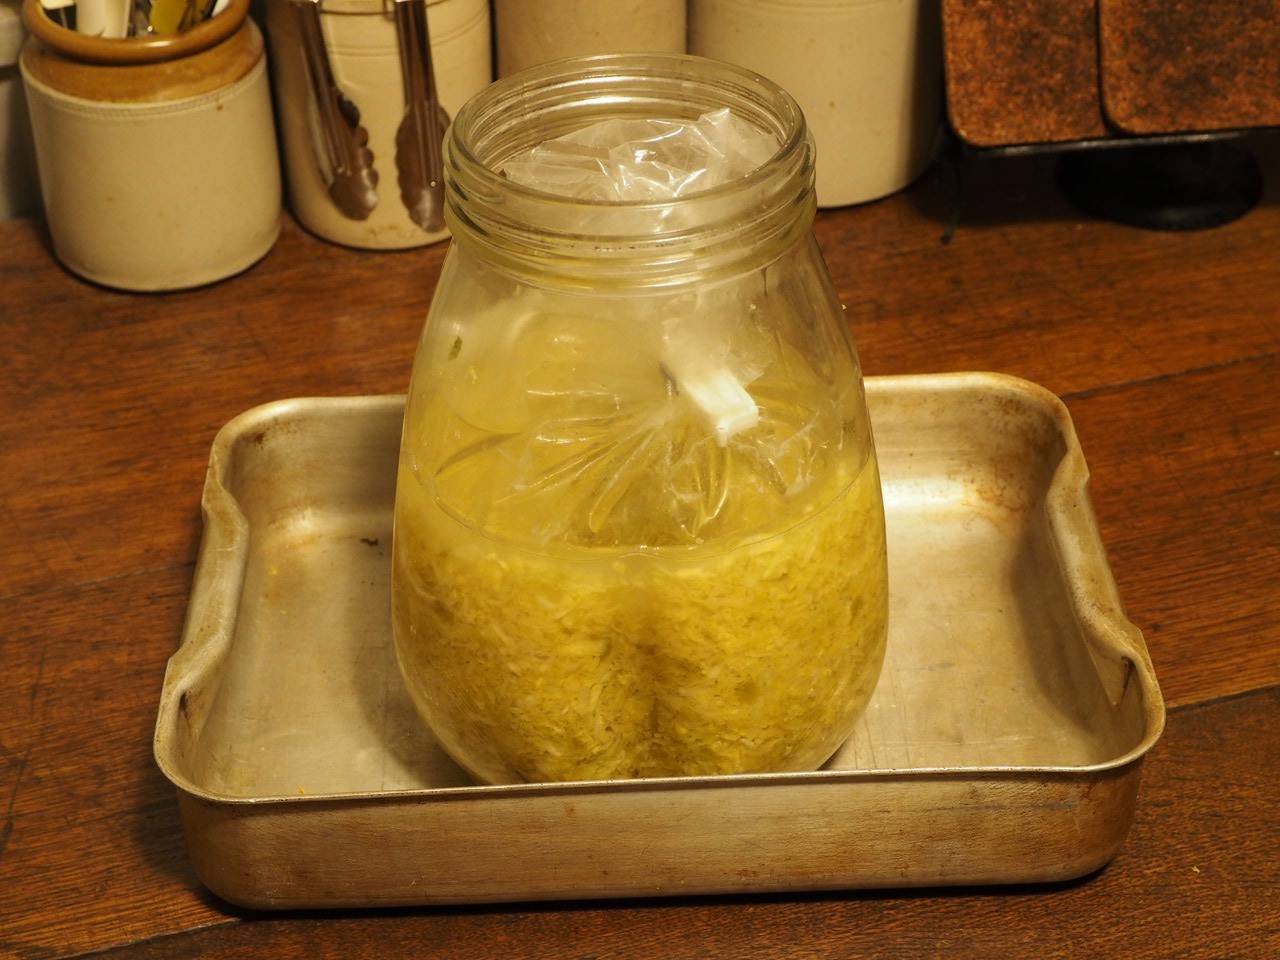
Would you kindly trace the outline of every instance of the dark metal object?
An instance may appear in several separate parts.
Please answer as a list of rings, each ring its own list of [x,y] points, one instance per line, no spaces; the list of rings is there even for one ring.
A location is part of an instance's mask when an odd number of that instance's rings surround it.
[[[985,156],[1006,157],[1031,156],[1161,146],[1171,146],[1181,144],[1204,144],[1237,140],[1251,131],[1224,131],[1211,133],[1174,134],[1145,137],[1117,137],[1056,143],[1039,143],[1017,144],[976,150],[970,147],[966,152],[979,153]]]
[[[1257,161],[1246,150],[1226,142],[1187,142],[1067,153],[1062,156],[1058,172],[1059,185],[1074,204],[1095,217],[1142,228],[1172,231],[1206,229],[1234,221],[1254,207],[1261,197],[1262,181]]]

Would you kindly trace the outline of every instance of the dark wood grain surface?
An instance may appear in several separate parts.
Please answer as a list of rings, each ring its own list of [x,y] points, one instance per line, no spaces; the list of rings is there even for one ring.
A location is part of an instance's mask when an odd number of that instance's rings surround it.
[[[832,895],[269,917],[247,916],[201,890],[186,862],[173,792],[151,762],[150,741],[163,668],[181,629],[199,535],[198,501],[210,443],[219,425],[253,404],[286,396],[402,392],[444,250],[372,255],[325,245],[289,224],[272,254],[244,275],[202,290],[149,297],[105,291],[70,277],[52,262],[37,224],[0,224],[0,856],[0,957],[54,958],[111,949],[117,957],[653,956],[961,956],[1271,957],[1280,954],[1280,796],[1277,792],[1280,646],[1280,148],[1259,141],[1270,189],[1264,204],[1234,225],[1198,234],[1155,234],[1085,221],[1056,197],[1049,160],[972,160],[939,167],[909,192],[876,204],[822,215],[816,227],[869,374],[986,368],[1025,376],[1067,397],[1091,468],[1094,502],[1129,616],[1144,629],[1171,712],[1168,731],[1147,764],[1136,824],[1120,857],[1097,876],[1053,888]]]

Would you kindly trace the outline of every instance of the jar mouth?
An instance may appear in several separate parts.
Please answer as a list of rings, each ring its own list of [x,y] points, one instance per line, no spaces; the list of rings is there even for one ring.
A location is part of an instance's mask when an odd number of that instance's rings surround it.
[[[490,85],[465,105],[455,120],[457,150],[483,174],[513,191],[584,207],[652,207],[750,187],[769,176],[769,168],[802,145],[806,135],[805,121],[796,100],[775,84],[748,69],[692,55],[605,55],[560,59],[530,68]],[[508,180],[496,169],[514,154],[606,115],[606,111],[592,108],[608,106],[629,87],[668,79],[708,85],[708,95],[687,102],[709,110],[723,105],[737,110],[777,139],[779,146],[770,159],[740,180],[693,192],[677,200],[612,201],[575,198]],[[554,133],[535,128],[535,135],[521,139],[515,147],[495,143],[495,120],[504,112],[532,100],[533,110],[563,110]],[[679,110],[679,105],[656,95],[650,102],[657,112],[648,115],[631,109],[630,114],[668,119],[696,119],[704,110]],[[589,93],[594,99],[580,101],[579,109],[564,112],[561,97]],[[761,123],[759,106],[771,106],[773,123]],[[735,103],[716,101],[716,90],[724,90]]]
[[[812,219],[813,147],[800,107],[791,96],[765,77],[738,66],[689,55],[625,54],[572,58],[537,66],[496,82],[471,99],[457,114],[445,142],[446,216],[458,241],[483,244],[486,254],[513,270],[532,257],[539,273],[563,277],[565,273],[595,273],[583,258],[606,270],[625,259],[639,263],[659,252],[670,261],[682,260],[681,252],[739,240],[739,246],[774,248],[773,234],[794,233],[797,219],[806,231]],[[740,178],[668,200],[607,200],[572,197],[514,181],[501,174],[502,164],[532,147],[607,119],[695,120],[707,112],[725,108],[777,140],[778,148],[766,162]],[[681,270],[667,269],[667,281],[679,282]]]

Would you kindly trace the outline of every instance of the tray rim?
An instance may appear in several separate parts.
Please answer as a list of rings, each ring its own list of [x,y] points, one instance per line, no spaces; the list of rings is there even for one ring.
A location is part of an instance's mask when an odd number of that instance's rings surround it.
[[[1040,404],[1051,417],[1066,446],[1044,496],[1050,534],[1064,566],[1091,568],[1091,578],[1068,578],[1068,598],[1080,622],[1085,644],[1116,662],[1125,673],[1124,688],[1136,680],[1140,688],[1144,735],[1132,749],[1107,761],[1081,765],[993,765],[954,767],[906,767],[613,780],[595,780],[360,791],[311,795],[245,796],[213,792],[191,781],[180,770],[169,733],[174,730],[187,692],[210,668],[218,650],[233,643],[236,617],[225,614],[238,603],[249,550],[249,524],[223,480],[234,444],[259,426],[306,407],[332,413],[391,413],[405,404],[404,394],[286,398],[257,405],[232,418],[215,434],[202,497],[203,532],[180,644],[167,662],[152,743],[154,760],[164,776],[186,796],[219,806],[260,807],[277,805],[497,799],[523,796],[564,795],[892,780],[1093,779],[1140,763],[1162,735],[1167,713],[1142,632],[1124,614],[1087,492],[1089,473],[1066,403],[1046,388],[1016,376],[986,371],[865,377],[867,395],[909,390],[959,394],[984,389]]]

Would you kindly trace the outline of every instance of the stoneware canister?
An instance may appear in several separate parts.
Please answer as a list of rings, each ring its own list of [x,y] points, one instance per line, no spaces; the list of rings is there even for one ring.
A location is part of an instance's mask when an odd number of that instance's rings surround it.
[[[359,111],[358,125],[366,131],[376,182],[376,202],[362,219],[345,214],[330,196],[318,161],[317,116],[310,85],[297,5],[289,0],[267,0],[267,27],[284,154],[290,208],[305,227],[326,240],[365,249],[401,249],[420,246],[446,238],[447,230],[428,232],[411,219],[397,185],[396,136],[405,115],[405,93],[393,0],[321,0],[319,19],[329,66],[341,95]],[[449,117],[493,79],[488,0],[428,0],[426,7],[433,73],[441,105]]]
[[[686,53],[686,0],[499,0],[494,0],[499,77],[505,77],[531,66],[567,57],[628,52]]]
[[[873,200],[895,192],[913,181],[930,162],[941,130],[941,72],[939,0],[689,0],[689,52],[741,64],[775,81],[799,100],[817,145],[817,198],[819,206],[830,207]]]
[[[233,0],[222,13],[177,36],[112,39],[84,36],[57,25],[42,12],[38,0],[26,0],[22,14],[32,35],[23,48],[20,65],[29,106],[44,205],[55,254],[72,272],[108,286],[139,291],[187,288],[219,280],[247,268],[270,251],[280,229],[281,186],[263,38],[248,16],[249,0]]]

